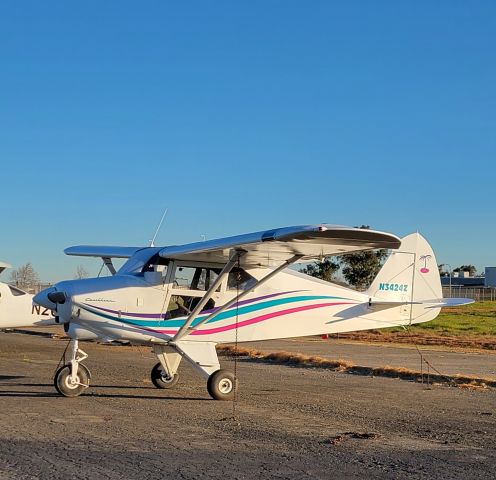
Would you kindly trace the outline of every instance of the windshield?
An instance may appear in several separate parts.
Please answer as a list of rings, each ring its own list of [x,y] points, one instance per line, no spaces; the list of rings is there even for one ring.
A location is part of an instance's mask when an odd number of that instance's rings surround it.
[[[129,275],[134,275],[142,273],[145,266],[148,262],[160,249],[154,248],[145,248],[138,251],[119,269],[118,274]]]

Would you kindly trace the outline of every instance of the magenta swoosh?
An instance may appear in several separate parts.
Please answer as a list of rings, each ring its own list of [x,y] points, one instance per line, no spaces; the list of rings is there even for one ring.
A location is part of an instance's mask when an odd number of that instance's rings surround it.
[[[242,321],[237,324],[232,324],[225,326],[192,331],[190,335],[202,335],[218,333],[257,323],[276,317],[313,309],[339,305],[352,304],[354,302],[334,302],[332,303],[327,303],[315,304],[291,308],[258,316],[248,320]],[[160,333],[169,334],[177,333],[177,330],[156,330]]]

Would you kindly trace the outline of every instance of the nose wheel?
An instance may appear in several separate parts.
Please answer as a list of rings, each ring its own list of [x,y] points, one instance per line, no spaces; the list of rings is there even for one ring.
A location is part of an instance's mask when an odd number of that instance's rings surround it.
[[[76,375],[71,375],[71,365],[67,364],[59,368],[56,373],[54,379],[54,384],[57,392],[66,397],[75,397],[81,395],[89,386],[89,382],[90,382],[88,369],[84,365],[79,365]]]
[[[88,357],[86,353],[79,349],[77,340],[71,340],[70,344],[71,350],[71,357],[70,362],[64,365],[57,370],[54,376],[54,385],[58,393],[66,397],[75,397],[80,395],[89,387],[91,374],[88,368],[80,362]]]

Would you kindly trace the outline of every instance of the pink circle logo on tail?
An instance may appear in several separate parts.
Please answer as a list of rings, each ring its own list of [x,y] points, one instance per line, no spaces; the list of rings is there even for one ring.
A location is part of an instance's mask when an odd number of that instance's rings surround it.
[[[420,268],[420,272],[424,274],[428,273],[430,271],[428,267],[427,269],[427,265],[428,261],[433,257],[430,255],[424,255],[420,257],[420,261],[424,263],[423,267]]]

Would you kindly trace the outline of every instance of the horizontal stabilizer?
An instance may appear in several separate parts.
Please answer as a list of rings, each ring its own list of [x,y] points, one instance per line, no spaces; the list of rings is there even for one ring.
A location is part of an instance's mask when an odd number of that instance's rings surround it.
[[[393,301],[386,301],[380,300],[376,301],[372,300],[368,303],[369,310],[375,311],[379,311],[391,308],[408,305],[417,305],[425,303],[423,302],[415,302]]]
[[[370,300],[369,303],[369,310],[375,311],[379,311],[400,306],[411,305],[423,305],[427,307],[434,308],[454,307],[474,303],[474,300],[467,298],[445,298],[441,299],[437,299],[417,301],[413,302],[403,301],[396,301]]]
[[[439,300],[424,301],[421,303],[432,304],[432,307],[444,308],[445,307],[453,307],[471,304],[475,302],[473,299],[467,298],[443,298]]]

